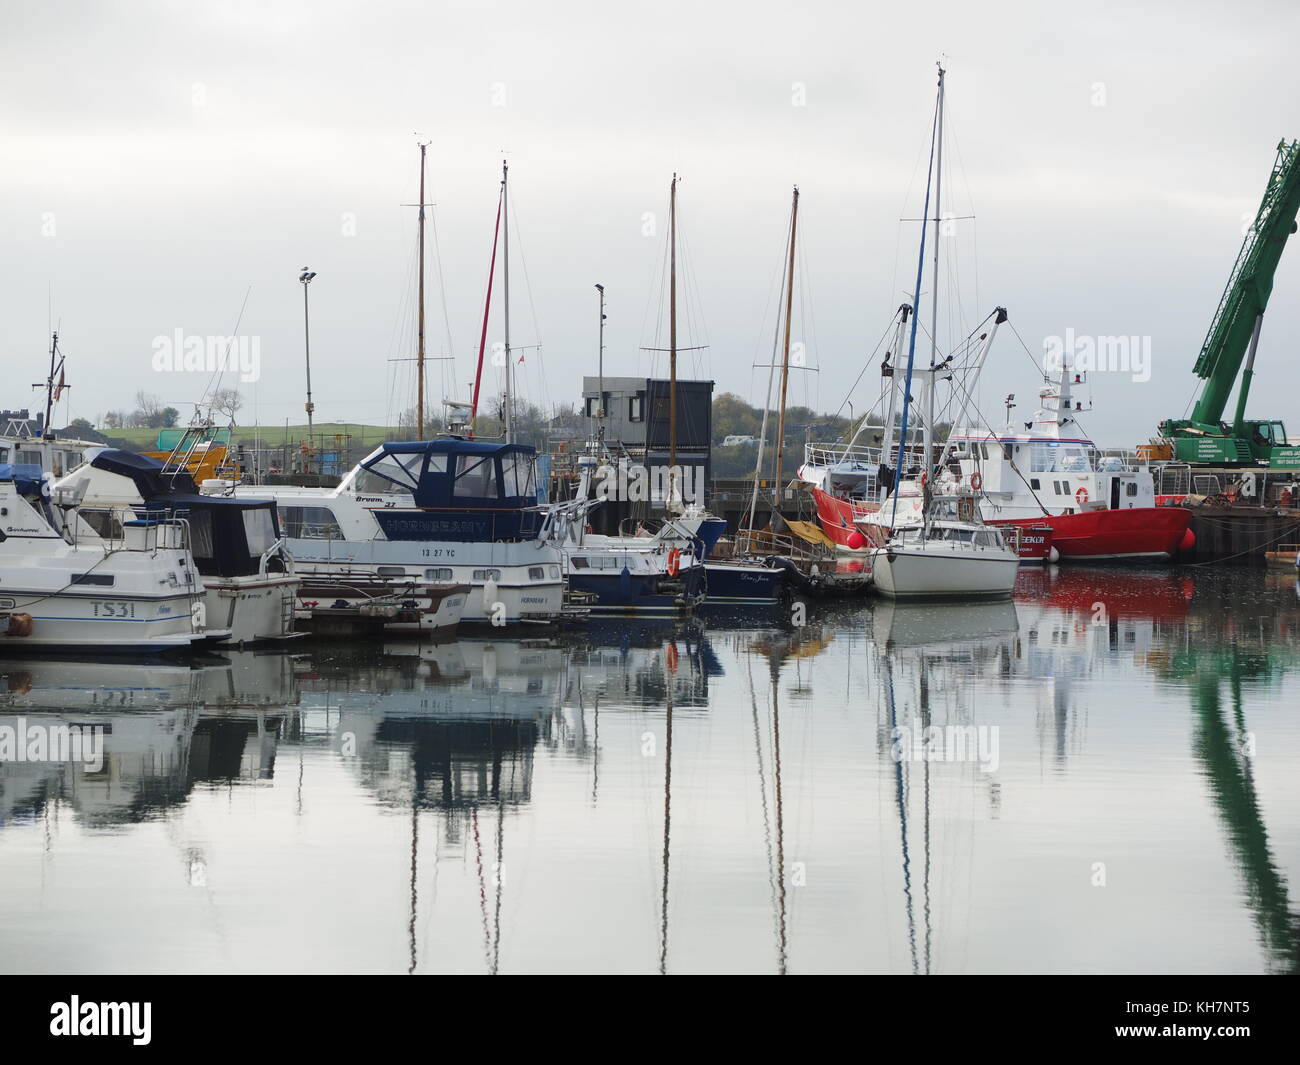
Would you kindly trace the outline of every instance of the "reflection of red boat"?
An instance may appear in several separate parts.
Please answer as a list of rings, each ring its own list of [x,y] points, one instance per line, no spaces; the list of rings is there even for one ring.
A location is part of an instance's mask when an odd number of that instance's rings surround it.
[[[1167,620],[1180,620],[1186,618],[1196,586],[1191,578],[1168,571],[1148,571],[1125,569],[1110,572],[1093,569],[1083,571],[1067,568],[1043,573],[1043,581],[1020,582],[1015,591],[1015,598],[1026,603],[1047,602],[1053,608],[1067,614],[1088,618],[1097,616],[1097,606],[1101,603],[1108,618],[1132,617]]]
[[[824,532],[841,548],[849,550],[863,550],[870,545],[860,526],[855,524],[860,517],[870,521],[879,511],[875,506],[832,495],[813,486],[811,491],[817,507],[819,522]],[[1016,549],[1022,564],[1047,562],[1050,558],[1054,543],[1053,530],[1046,518],[1038,521],[1028,520],[1012,523],[989,522],[992,524],[1015,524],[1022,528],[1018,538],[1012,532],[1007,535],[1008,542]]]

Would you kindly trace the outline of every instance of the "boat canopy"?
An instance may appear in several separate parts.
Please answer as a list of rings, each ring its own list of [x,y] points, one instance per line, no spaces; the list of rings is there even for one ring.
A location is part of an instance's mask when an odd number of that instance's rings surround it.
[[[162,513],[187,519],[190,527],[191,550],[201,575],[226,577],[251,575],[259,572],[261,558],[280,538],[277,509],[274,500],[208,496],[195,492],[192,478],[183,471],[163,476],[164,463],[145,455],[111,449],[99,452],[89,463],[93,468],[131,478],[143,503],[133,505],[137,512],[150,515]]]
[[[18,463],[0,463],[0,481],[12,481],[20,495],[39,495],[41,491],[43,472],[40,464]]]
[[[376,517],[389,539],[438,539],[471,540],[532,539],[537,535],[539,524],[537,513],[536,452],[532,446],[467,440],[458,438],[444,438],[426,441],[384,443],[360,463],[360,471],[388,482],[387,491],[409,493],[421,515],[414,516],[408,511],[376,510]],[[359,478],[358,494],[365,494]]]

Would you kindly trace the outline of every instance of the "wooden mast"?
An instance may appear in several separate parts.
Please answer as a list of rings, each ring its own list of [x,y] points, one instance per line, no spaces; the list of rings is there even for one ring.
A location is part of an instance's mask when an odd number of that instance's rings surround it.
[[[795,186],[793,193],[787,272],[786,311],[783,341],[783,351],[777,437],[773,469],[773,513],[774,519],[779,508],[784,450],[784,429],[787,403],[795,262],[799,190]]]
[[[676,192],[677,176],[674,172],[670,189],[670,338],[669,447],[670,452],[668,497],[665,503],[666,509],[671,508],[674,496],[677,461],[677,387],[676,250]]]
[[[425,412],[425,207],[425,171],[427,142],[419,144],[421,158],[418,209],[418,316],[417,339],[417,440],[424,440]]]
[[[506,443],[513,443],[513,421],[511,379],[510,308],[509,285],[509,220],[507,192],[508,168],[506,160],[502,162],[502,193],[503,291],[504,346],[505,368],[505,388],[503,417]]]

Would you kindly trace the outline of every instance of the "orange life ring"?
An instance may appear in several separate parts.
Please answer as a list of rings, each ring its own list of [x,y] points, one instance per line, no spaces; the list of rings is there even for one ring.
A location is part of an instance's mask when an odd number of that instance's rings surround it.
[[[971,488],[975,491],[979,491],[982,487],[983,482],[981,473],[976,471],[971,474],[970,481]]]
[[[920,484],[923,488],[927,484],[928,478],[928,472],[923,471],[920,478]]]
[[[672,577],[676,577],[680,570],[680,551],[674,547],[668,553],[666,569],[668,576]]]
[[[1075,493],[1075,497],[1078,504],[1082,505],[1087,503],[1089,498],[1089,494],[1086,488],[1081,486]]]

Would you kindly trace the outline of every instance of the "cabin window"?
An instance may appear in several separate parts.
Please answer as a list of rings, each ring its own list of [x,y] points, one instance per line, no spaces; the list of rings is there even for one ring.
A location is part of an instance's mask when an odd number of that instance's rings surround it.
[[[405,568],[401,566],[387,566],[381,565],[377,567],[377,574],[382,577],[405,577],[406,573]]]
[[[531,461],[528,456],[516,453],[504,455],[501,460],[503,495],[507,497],[523,497],[531,494]]]
[[[501,576],[501,570],[493,568],[491,569],[478,569],[473,571],[473,580],[478,581],[485,581],[490,580],[495,581],[499,581]]]
[[[342,532],[331,509],[323,507],[308,507],[286,506],[282,508],[286,537],[304,539],[327,540],[344,539]]]
[[[1041,489],[1040,480],[1039,478],[1031,478],[1030,483],[1031,489],[1036,491]]]
[[[549,575],[552,580],[559,580],[561,576],[560,567],[553,565],[549,567]]]
[[[638,422],[644,420],[644,393],[637,393],[629,398],[629,411],[628,416],[630,421]]]
[[[461,469],[455,481],[454,496],[458,498],[496,498],[498,494],[495,456],[489,455],[475,459],[471,456],[463,456]]]
[[[110,587],[114,585],[115,579],[113,575],[98,574],[92,573],[83,573],[81,574],[73,574],[71,582],[74,585],[89,585]]]
[[[528,575],[530,580],[540,581],[545,579],[545,567],[529,567]]]
[[[1132,481],[1127,484],[1126,488],[1127,496],[1134,497],[1138,495],[1138,487],[1137,483]]]
[[[357,480],[358,489],[368,493],[375,492],[412,491],[418,484],[420,469],[424,456],[423,452],[417,454],[403,455],[384,454],[365,463],[365,471],[374,476],[368,477],[363,473]]]
[[[212,559],[215,555],[212,514],[209,509],[205,508],[189,512],[188,517],[190,532],[190,541],[192,554],[197,558],[206,559]]]
[[[439,567],[425,569],[425,579],[431,581],[440,581],[447,582],[452,581],[454,577],[453,570],[448,567]]]
[[[588,560],[584,557],[578,557],[576,556],[571,558],[571,565],[576,569],[584,569],[588,568]]]
[[[260,508],[243,511],[244,529],[250,556],[260,556],[269,550],[276,542],[275,528],[270,508]]]

